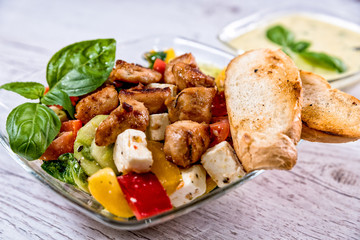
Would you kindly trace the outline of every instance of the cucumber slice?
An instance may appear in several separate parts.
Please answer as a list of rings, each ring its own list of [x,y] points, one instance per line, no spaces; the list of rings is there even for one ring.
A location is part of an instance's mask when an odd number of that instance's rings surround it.
[[[115,173],[118,174],[118,171],[115,165],[113,158],[113,152],[114,144],[113,144],[106,146],[97,146],[95,143],[95,138],[92,143],[90,148],[90,152],[93,158],[100,164],[101,168],[109,167],[112,168]]]
[[[81,167],[85,170],[86,174],[90,176],[102,168],[100,165],[91,154],[91,145],[95,137],[96,128],[98,127],[103,120],[107,118],[107,115],[98,115],[91,120],[78,131],[77,137],[74,144],[74,154],[75,158],[79,160]]]

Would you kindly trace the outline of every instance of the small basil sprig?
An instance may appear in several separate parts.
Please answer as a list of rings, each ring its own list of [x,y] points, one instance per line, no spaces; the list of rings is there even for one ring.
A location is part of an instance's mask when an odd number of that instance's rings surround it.
[[[92,92],[104,83],[108,77],[114,65],[115,58],[116,42],[114,39],[99,39],[75,43],[62,49],[53,56],[49,62],[47,68],[47,79],[50,89],[48,93],[44,95],[45,88],[42,84],[33,82],[15,82],[2,85],[0,89],[3,89],[15,92],[29,99],[39,99],[41,103],[25,103],[15,108],[9,115],[7,119],[6,128],[9,136],[10,146],[13,151],[29,160],[34,160],[39,158],[54,139],[60,130],[61,123],[58,117],[52,110],[44,105],[61,105],[73,119],[74,112],[74,108],[71,103],[69,96],[77,96],[86,94]]]
[[[319,66],[324,67],[322,68],[335,69],[340,73],[341,73],[347,70],[346,66],[343,61],[342,62],[339,58],[332,56],[330,56],[324,53],[311,52],[305,51],[307,52],[303,52],[299,55],[308,61]]]
[[[346,71],[346,65],[339,58],[329,55],[325,53],[320,53],[309,51],[307,51],[311,44],[310,42],[304,41],[296,41],[293,33],[287,29],[280,25],[277,25],[270,28],[266,31],[266,35],[269,40],[281,46],[282,46],[282,50],[286,53],[291,56],[291,52],[299,54],[299,56],[308,61],[313,65],[324,68],[335,70],[340,73]]]

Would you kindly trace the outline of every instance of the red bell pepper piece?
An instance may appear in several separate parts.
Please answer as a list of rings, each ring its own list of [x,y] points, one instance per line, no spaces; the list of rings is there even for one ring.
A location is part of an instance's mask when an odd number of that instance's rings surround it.
[[[74,139],[75,137],[76,139],[77,133],[82,126],[82,124],[81,120],[70,120],[62,123],[61,127],[60,132],[63,132],[72,131],[74,135]]]
[[[157,178],[152,172],[140,174],[131,172],[130,173],[120,176],[117,178],[123,192],[129,204],[129,205],[137,219],[143,219],[172,209],[172,205],[170,200],[163,187]]]
[[[158,58],[157,58],[154,63],[153,68],[156,71],[162,74],[163,75],[165,70],[166,64],[164,61]]]
[[[224,92],[223,91],[216,94],[213,100],[212,107],[212,116],[216,117],[221,116],[223,116],[227,115],[226,103],[225,98]]]

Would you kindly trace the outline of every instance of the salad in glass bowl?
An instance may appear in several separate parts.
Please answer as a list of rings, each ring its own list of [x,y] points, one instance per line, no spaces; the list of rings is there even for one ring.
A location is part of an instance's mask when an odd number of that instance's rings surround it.
[[[23,103],[11,111],[6,120],[9,146],[20,158],[28,161],[39,160],[43,171],[60,181],[73,186],[90,195],[112,216],[111,221],[133,221],[150,220],[156,216],[165,216],[169,212],[185,210],[184,206],[203,199],[205,195],[214,196],[259,173],[255,172],[246,175],[232,147],[223,90],[224,70],[215,66],[196,61],[196,55],[190,52],[178,51],[171,46],[161,49],[151,48],[141,54],[143,66],[122,60],[115,61],[116,43],[115,39],[99,39],[75,43],[60,50],[49,61],[46,71],[47,86],[37,82],[13,82],[2,85],[0,88],[18,93],[26,98],[39,101]],[[189,40],[178,38],[174,45],[185,42]],[[191,41],[192,46],[203,48],[207,47]],[[131,228],[142,228],[138,225]]]

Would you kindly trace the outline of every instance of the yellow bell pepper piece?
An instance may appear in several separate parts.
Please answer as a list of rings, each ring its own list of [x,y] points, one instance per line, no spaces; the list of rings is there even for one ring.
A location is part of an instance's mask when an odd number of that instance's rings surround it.
[[[166,160],[165,155],[163,151],[163,144],[159,142],[152,141],[148,141],[147,148],[152,152],[153,160],[153,164],[151,170],[157,177],[160,182],[166,191],[168,195],[172,194],[176,189],[178,185],[182,182],[182,178],[180,170],[176,165]]]
[[[97,172],[88,178],[88,186],[91,194],[99,203],[103,205],[103,207],[111,213],[120,217],[128,218],[134,215],[127,202],[118,182],[116,176],[114,172],[111,168],[107,167],[97,171]]]
[[[224,91],[224,86],[226,74],[226,66],[218,75],[215,79],[215,82],[219,92]]]
[[[217,187],[217,185],[215,181],[213,181],[211,177],[207,176],[206,183],[206,189],[205,194],[209,193],[210,192]]]
[[[173,48],[171,48],[164,51],[166,54],[167,54],[165,59],[165,63],[169,63],[170,61],[176,57],[176,56],[175,52]]]

